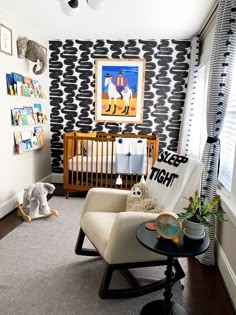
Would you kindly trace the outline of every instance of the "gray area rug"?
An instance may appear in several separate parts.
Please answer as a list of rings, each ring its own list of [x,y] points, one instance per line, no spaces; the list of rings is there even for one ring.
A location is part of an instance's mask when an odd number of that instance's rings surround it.
[[[0,241],[0,314],[31,314],[59,314],[104,315],[113,314],[130,315],[139,314],[143,306],[150,301],[163,298],[161,290],[141,297],[115,300],[103,300],[98,297],[98,291],[104,268],[104,262],[99,258],[78,256],[73,253],[79,229],[80,211],[84,198],[71,197],[67,200],[63,197],[54,197],[49,201],[50,207],[59,211],[60,216],[34,220],[30,223],[24,222]],[[136,269],[136,276],[145,280],[163,277],[164,267]],[[173,286],[173,301],[181,304],[182,295],[180,281]],[[114,278],[112,286],[117,288],[126,286],[126,282],[118,272]]]

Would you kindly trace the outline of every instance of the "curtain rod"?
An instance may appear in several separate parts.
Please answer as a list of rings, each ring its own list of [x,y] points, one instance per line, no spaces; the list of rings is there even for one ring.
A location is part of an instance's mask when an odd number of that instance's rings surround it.
[[[208,24],[211,20],[215,14],[219,4],[219,2],[217,2],[214,7],[213,9],[206,20],[201,29],[199,33],[199,35],[200,37],[205,30]]]

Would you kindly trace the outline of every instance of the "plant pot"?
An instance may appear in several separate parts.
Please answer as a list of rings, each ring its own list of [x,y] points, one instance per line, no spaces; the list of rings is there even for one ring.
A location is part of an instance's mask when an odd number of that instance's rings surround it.
[[[204,238],[205,234],[205,228],[202,224],[193,222],[188,220],[187,220],[183,222],[183,231],[184,235],[191,239],[198,240]]]

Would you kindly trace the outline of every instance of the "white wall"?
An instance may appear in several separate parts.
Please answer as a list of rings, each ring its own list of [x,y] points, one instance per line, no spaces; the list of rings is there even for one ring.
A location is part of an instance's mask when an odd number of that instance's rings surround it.
[[[1,145],[0,170],[1,177],[0,186],[0,218],[15,208],[15,203],[16,199],[21,198],[23,189],[37,181],[50,179],[51,170],[50,161],[50,142],[49,123],[43,125],[47,142],[47,146],[42,149],[26,153],[22,155],[17,155],[14,151],[14,139],[13,132],[16,130],[32,130],[33,126],[25,126],[21,127],[11,125],[11,108],[16,107],[29,106],[35,103],[41,103],[44,110],[49,117],[48,84],[48,69],[41,75],[36,76],[32,71],[33,63],[25,59],[18,59],[17,54],[16,41],[18,37],[27,37],[34,40],[47,47],[48,43],[45,34],[36,33],[34,29],[26,24],[25,20],[21,20],[12,14],[0,9],[0,23],[12,29],[13,57],[0,52],[0,63],[1,67],[0,76],[0,140]],[[34,79],[38,80],[42,83],[43,89],[47,99],[39,99],[7,95],[6,82],[6,73],[16,72]]]

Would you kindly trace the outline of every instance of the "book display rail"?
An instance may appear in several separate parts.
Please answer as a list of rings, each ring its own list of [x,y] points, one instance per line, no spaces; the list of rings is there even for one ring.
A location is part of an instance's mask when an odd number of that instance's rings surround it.
[[[14,72],[6,74],[7,91],[8,95],[15,96],[21,96],[39,98],[45,98],[45,96],[43,92],[42,87],[39,81],[38,80],[34,80],[28,77],[26,77],[18,73]]]
[[[20,130],[14,131],[14,136],[16,153],[19,154],[23,154],[30,151],[39,149],[45,146],[46,145],[45,138],[45,134],[44,134],[42,126],[35,126],[33,130],[28,131],[18,131]]]
[[[42,110],[42,105],[38,102],[33,103],[35,104],[24,106],[18,106],[11,109],[11,121],[13,126],[31,126],[31,128],[21,128],[21,130],[17,130],[13,131],[14,136],[15,148],[15,152],[18,154],[22,154],[45,147],[46,143],[45,139],[45,135],[42,125],[48,121],[46,114]],[[16,72],[6,73],[7,92],[9,96],[23,96],[31,98],[45,99],[42,87],[39,81],[24,76]]]
[[[11,113],[12,123],[14,126],[25,125],[29,125],[41,123],[44,123],[48,121],[46,114],[42,112],[42,108],[41,104],[36,103],[38,104],[33,104],[33,106],[29,106],[17,107],[11,109]]]

